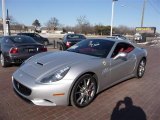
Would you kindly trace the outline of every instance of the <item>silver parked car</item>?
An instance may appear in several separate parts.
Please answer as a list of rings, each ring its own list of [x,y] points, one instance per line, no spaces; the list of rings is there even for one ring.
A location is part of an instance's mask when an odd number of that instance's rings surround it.
[[[13,86],[16,92],[21,96],[29,100],[37,105],[45,106],[68,105],[71,103],[73,106],[80,107],[84,107],[91,103],[95,97],[97,93],[117,83],[130,78],[134,77],[141,78],[145,71],[145,67],[147,59],[147,52],[145,49],[137,47],[134,45],[124,40],[119,41],[115,40],[107,39],[88,39],[80,42],[71,47],[65,51],[40,53],[30,58],[23,63],[18,70],[15,71],[12,77]]]

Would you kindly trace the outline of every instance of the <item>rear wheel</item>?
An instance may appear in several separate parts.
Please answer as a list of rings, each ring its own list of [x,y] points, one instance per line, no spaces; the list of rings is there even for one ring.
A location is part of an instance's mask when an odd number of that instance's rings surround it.
[[[139,63],[137,70],[137,78],[142,78],[145,72],[146,60],[144,59],[142,59]]]
[[[95,78],[91,75],[90,74],[86,74],[84,75],[78,79],[73,88],[71,94],[71,104],[76,107],[84,107],[91,103],[95,97],[96,95],[97,86]]]
[[[49,44],[46,40],[44,43],[45,47],[46,46]]]
[[[57,48],[58,46],[58,49],[63,51],[64,49],[62,45],[60,44],[58,44]]]
[[[10,64],[8,62],[7,63],[3,54],[1,54],[0,57],[1,66],[4,67],[8,67]]]

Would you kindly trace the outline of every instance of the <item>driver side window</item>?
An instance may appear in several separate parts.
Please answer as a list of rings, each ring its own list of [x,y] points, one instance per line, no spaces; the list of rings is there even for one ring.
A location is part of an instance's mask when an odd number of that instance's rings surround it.
[[[122,52],[127,53],[129,53],[134,50],[134,46],[131,45],[126,43],[118,43],[113,52],[111,58],[115,57],[118,53]]]
[[[41,38],[40,37],[40,35],[36,34],[35,33],[35,37]]]

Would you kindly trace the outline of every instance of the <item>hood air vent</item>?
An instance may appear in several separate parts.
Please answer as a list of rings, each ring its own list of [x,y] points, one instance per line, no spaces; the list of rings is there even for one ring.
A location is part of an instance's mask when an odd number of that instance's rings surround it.
[[[43,66],[43,64],[38,62],[37,63],[37,64]]]

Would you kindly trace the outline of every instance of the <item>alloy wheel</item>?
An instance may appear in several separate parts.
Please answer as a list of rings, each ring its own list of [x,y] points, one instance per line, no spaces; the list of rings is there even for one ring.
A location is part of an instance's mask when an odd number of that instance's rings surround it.
[[[145,62],[144,58],[143,60],[141,60],[138,67],[138,72],[137,70],[138,74],[137,72],[138,75],[138,78],[140,78],[144,75],[146,62]]]
[[[90,103],[91,103],[94,98],[96,94],[96,80],[90,75],[86,75],[81,78],[80,79],[76,85],[75,84],[73,95],[73,101],[75,106],[80,107],[84,107],[88,105]]]

